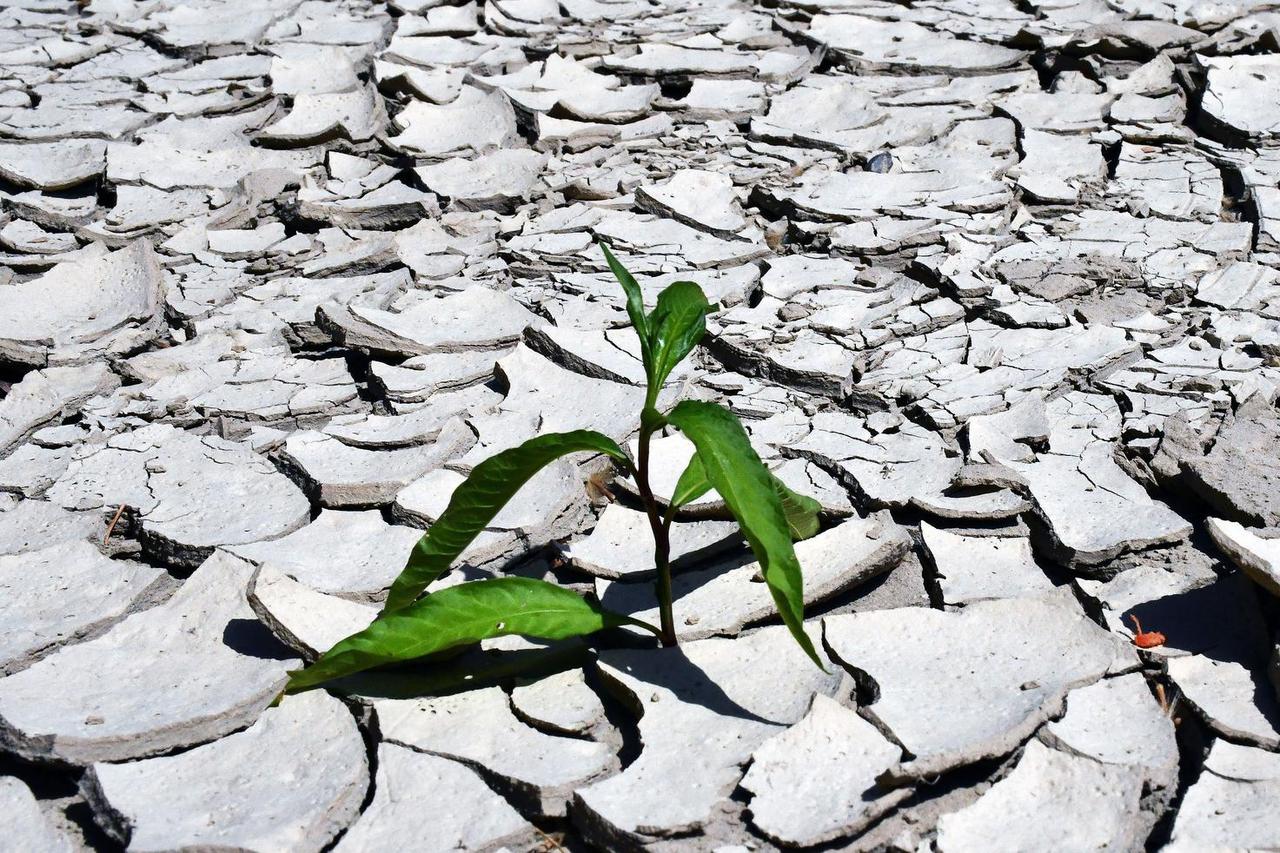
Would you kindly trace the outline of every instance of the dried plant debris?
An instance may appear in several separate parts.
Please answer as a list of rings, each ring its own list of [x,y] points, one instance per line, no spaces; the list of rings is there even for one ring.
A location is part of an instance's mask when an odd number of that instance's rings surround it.
[[[1185,851],[1280,847],[1280,668],[1274,666],[1280,547],[1280,40],[1269,4],[1139,0],[1062,7],[941,0],[903,4],[537,0],[268,2],[22,2],[0,12],[0,760],[0,802],[21,850],[221,848],[550,850],[1041,849],[1050,824],[1064,847]],[[479,462],[542,433],[592,428],[637,453],[633,419],[646,393],[644,359],[598,241],[635,273],[647,304],[676,281],[695,281],[714,303],[702,345],[667,378],[656,405],[717,401],[744,421],[752,446],[778,480],[821,505],[820,530],[795,548],[807,572],[805,625],[828,666],[821,673],[791,644],[723,495],[711,489],[675,511],[669,526],[678,649],[657,650],[625,627],[588,644],[502,639],[464,652],[493,672],[459,685],[445,660],[273,703],[288,673],[376,618],[409,553]],[[487,577],[549,578],[627,614],[652,619],[650,521],[635,479],[600,456],[551,464],[478,535],[432,591]],[[653,502],[666,508],[695,449],[672,431],[653,436]]]

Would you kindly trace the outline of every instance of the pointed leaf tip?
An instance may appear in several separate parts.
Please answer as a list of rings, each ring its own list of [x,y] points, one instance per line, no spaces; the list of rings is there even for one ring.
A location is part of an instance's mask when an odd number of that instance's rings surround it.
[[[644,309],[642,289],[632,274],[618,261],[604,241],[597,241],[611,271],[622,287],[626,298],[626,311],[640,342],[643,362],[647,374],[651,374],[652,359],[651,354],[652,342],[649,321]]]
[[[776,480],[756,454],[742,425],[732,413],[719,405],[698,401],[683,401],[667,415],[667,420],[678,428],[694,443],[707,481],[721,496],[737,520],[761,567],[762,573],[782,619],[797,642],[818,667],[825,669],[803,625],[803,581],[801,568],[793,548],[791,531]]]
[[[706,329],[705,318],[712,308],[700,287],[693,282],[677,281],[663,290],[649,319],[652,342],[653,374],[650,382],[660,388],[672,371],[704,337]]]

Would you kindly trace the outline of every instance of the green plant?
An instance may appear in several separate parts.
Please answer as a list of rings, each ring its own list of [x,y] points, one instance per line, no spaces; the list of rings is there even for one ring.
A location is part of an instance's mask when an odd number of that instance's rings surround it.
[[[381,665],[408,661],[511,633],[553,641],[629,624],[651,631],[668,647],[677,643],[672,607],[669,531],[677,509],[715,488],[737,521],[758,562],[783,622],[814,662],[822,666],[803,625],[802,573],[792,542],[817,533],[819,503],[791,491],[763,465],[738,418],[723,407],[707,402],[683,401],[664,414],[657,409],[659,393],[672,371],[705,336],[705,318],[713,308],[697,284],[680,280],[662,291],[652,312],[645,314],[641,287],[602,243],[607,262],[626,293],[626,311],[639,339],[648,388],[639,420],[638,453],[634,462],[618,444],[603,434],[585,430],[539,436],[481,462],[455,491],[445,511],[414,548],[402,573],[391,586],[383,612],[367,628],[341,641],[306,668],[293,673],[287,690],[293,692]],[[656,591],[661,617],[659,627],[612,612],[570,590],[545,581],[515,577],[473,581],[426,594],[427,587],[448,568],[522,486],[541,468],[563,455],[585,452],[604,454],[635,480],[655,541]],[[655,433],[669,426],[681,430],[697,450],[664,509],[650,487],[650,442]]]

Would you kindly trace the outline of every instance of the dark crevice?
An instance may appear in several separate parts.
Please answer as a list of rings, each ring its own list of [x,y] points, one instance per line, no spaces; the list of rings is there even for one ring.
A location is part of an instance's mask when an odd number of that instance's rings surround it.
[[[1146,850],[1154,853],[1164,847],[1170,840],[1179,809],[1189,789],[1200,777],[1204,770],[1204,759],[1212,742],[1210,733],[1186,704],[1182,703],[1174,706],[1175,733],[1179,756],[1177,785],[1146,841]],[[1171,701],[1176,694],[1176,689],[1168,679],[1157,679],[1155,683],[1161,684]]]
[[[1261,219],[1256,200],[1239,167],[1219,161],[1218,166],[1223,184],[1224,194],[1221,215],[1222,221],[1237,222],[1249,222],[1252,226],[1251,246],[1257,251],[1261,225]]]
[[[1107,175],[1107,180],[1110,181],[1115,179],[1119,164],[1121,151],[1124,144],[1124,140],[1119,140],[1115,142],[1102,144],[1100,147],[1106,165]]]
[[[44,801],[44,808],[51,808],[51,801],[70,801],[64,812],[68,821],[74,824],[96,850],[118,850],[122,847],[113,841],[93,822],[91,810],[80,799],[80,779],[84,770],[72,767],[62,767],[26,761],[12,754],[0,753],[0,777],[15,777],[28,787],[37,800]]]
[[[377,773],[379,765],[378,747],[382,739],[377,714],[366,704],[350,699],[343,699],[344,703],[355,718],[365,747],[368,766],[368,787],[364,798],[355,817],[322,849],[327,852],[333,850],[351,828],[371,805],[377,793]]]
[[[679,100],[685,98],[692,89],[693,80],[686,77],[662,77],[658,81],[662,97],[673,100]]]

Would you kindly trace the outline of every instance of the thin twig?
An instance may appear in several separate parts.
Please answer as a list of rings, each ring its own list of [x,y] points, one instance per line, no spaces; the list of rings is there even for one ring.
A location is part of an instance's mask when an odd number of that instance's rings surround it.
[[[1163,684],[1157,683],[1156,688],[1157,698],[1165,715],[1171,719],[1176,724],[1180,723],[1180,719],[1174,716],[1180,697],[1176,689],[1171,700],[1168,698]]]
[[[587,485],[586,489],[589,499],[593,501],[603,498],[611,502],[616,501],[616,497],[608,487],[607,483],[608,479],[607,473],[603,472],[593,475],[587,479]]]
[[[534,829],[546,842],[554,847],[554,849],[560,853],[567,853],[564,847],[554,838],[535,825]],[[546,848],[549,850],[552,848]]]
[[[118,508],[110,521],[103,538],[103,545],[107,544],[114,530],[122,515],[126,505],[122,503]]]

